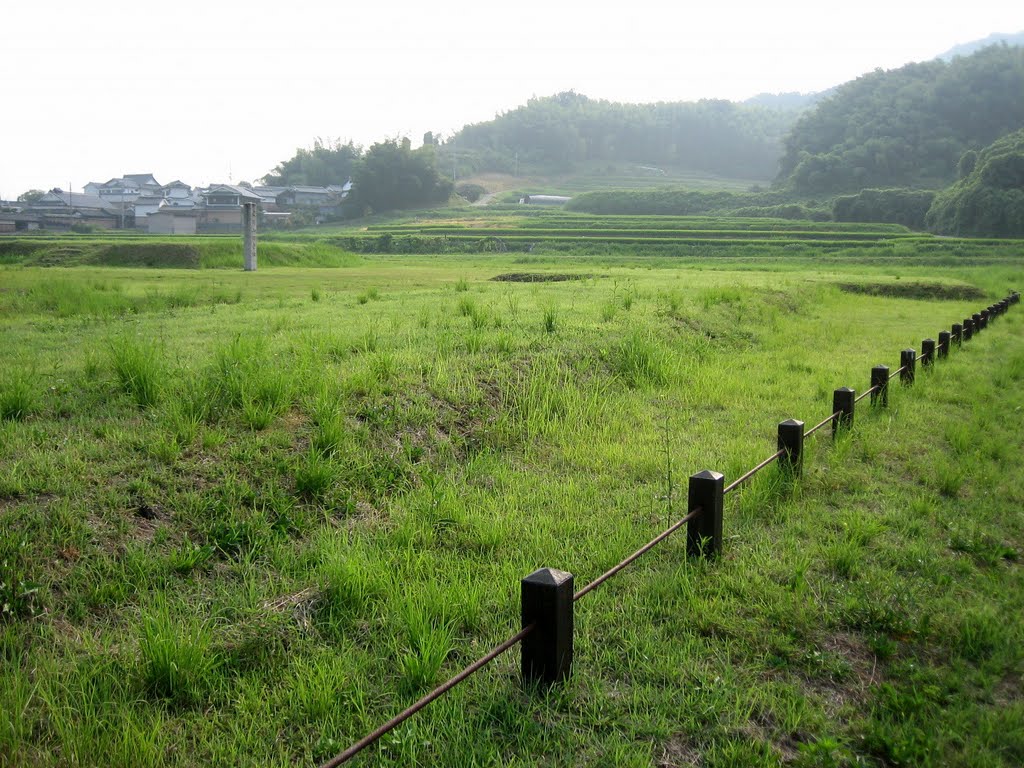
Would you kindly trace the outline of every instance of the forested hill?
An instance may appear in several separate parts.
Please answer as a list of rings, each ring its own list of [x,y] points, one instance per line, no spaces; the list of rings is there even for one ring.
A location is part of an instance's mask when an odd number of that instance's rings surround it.
[[[474,170],[511,172],[515,166],[547,172],[567,172],[586,166],[626,162],[747,179],[770,179],[776,176],[783,138],[799,114],[791,109],[770,109],[718,100],[645,104],[626,104],[592,99],[571,91],[548,97],[531,99],[528,103],[487,122],[466,126],[441,148],[445,154],[457,152],[460,165],[468,161]]]
[[[909,186],[940,187],[956,180],[958,159],[967,151],[981,149],[1001,136],[1024,126],[1024,47],[999,45],[947,62],[939,60],[910,64],[895,70],[879,70],[842,85],[810,111],[803,113],[786,139],[778,183],[801,194],[826,194],[875,187]]]

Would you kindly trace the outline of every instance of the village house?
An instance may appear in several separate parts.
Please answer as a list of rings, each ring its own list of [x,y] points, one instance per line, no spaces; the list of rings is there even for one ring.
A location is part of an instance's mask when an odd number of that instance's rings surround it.
[[[97,196],[67,192],[55,188],[33,203],[25,205],[20,213],[10,214],[17,230],[42,228],[69,229],[75,224],[79,224],[108,229],[119,227],[121,214],[116,205],[111,204]]]
[[[219,184],[210,187],[201,193],[203,205],[198,225],[201,232],[241,232],[243,220],[242,205],[251,203],[260,204],[262,198],[250,189],[233,185]]]
[[[176,208],[172,206],[166,206],[155,212],[149,214],[146,218],[147,231],[151,234],[182,235],[196,234],[200,212],[191,209],[185,210]]]

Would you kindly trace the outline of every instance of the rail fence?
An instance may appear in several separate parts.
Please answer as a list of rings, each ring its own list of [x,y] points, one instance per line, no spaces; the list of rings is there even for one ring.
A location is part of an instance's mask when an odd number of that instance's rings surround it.
[[[521,645],[521,675],[524,683],[548,685],[566,680],[570,673],[573,659],[574,604],[686,525],[687,556],[717,558],[722,549],[724,497],[776,461],[795,476],[801,473],[804,441],[831,424],[833,436],[853,427],[856,404],[869,397],[871,406],[888,407],[889,382],[898,376],[904,385],[914,384],[918,362],[925,370],[988,327],[989,322],[1020,302],[1020,293],[1015,291],[1007,297],[938,333],[938,339],[923,339],[920,357],[915,349],[902,349],[899,368],[894,371],[882,364],[871,368],[869,388],[860,394],[848,386],[833,390],[833,413],[807,430],[803,421],[789,418],[778,425],[777,451],[726,486],[723,474],[706,469],[689,477],[687,513],[666,530],[576,592],[572,573],[549,568],[538,569],[521,580],[521,629],[384,724],[325,763],[320,768],[339,767],[517,644]]]

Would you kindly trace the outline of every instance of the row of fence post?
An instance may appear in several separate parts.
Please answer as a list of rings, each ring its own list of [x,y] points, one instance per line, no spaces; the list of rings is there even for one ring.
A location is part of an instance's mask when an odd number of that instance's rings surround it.
[[[914,349],[901,350],[901,368],[891,375],[888,366],[880,365],[871,368],[870,389],[858,397],[854,389],[845,386],[833,391],[833,414],[806,433],[804,421],[788,419],[778,424],[777,453],[726,487],[723,473],[705,469],[689,477],[686,516],[617,566],[577,593],[574,589],[574,574],[551,568],[541,568],[521,580],[521,631],[504,643],[341,754],[323,764],[322,768],[335,768],[345,762],[501,653],[519,642],[521,649],[521,673],[524,684],[553,684],[567,679],[571,673],[574,651],[574,604],[581,597],[686,523],[687,557],[717,558],[722,552],[724,496],[776,459],[784,471],[796,477],[802,472],[804,439],[831,420],[833,437],[853,427],[856,403],[870,394],[872,406],[888,407],[888,382],[898,374],[905,385],[913,385],[918,359],[924,369],[932,366],[937,358],[946,358],[952,346],[959,346],[987,327],[989,320],[1006,312],[1010,305],[1020,303],[1020,294],[1016,293],[938,334],[938,344],[931,338],[923,340],[920,359]]]
[[[535,626],[521,643],[523,682],[548,684],[565,680],[571,672],[573,653],[574,604],[573,574],[543,567],[524,578],[521,587],[522,627]],[[714,558],[721,554],[723,525],[724,475],[711,470],[704,470],[689,477],[688,512],[700,511],[687,525],[687,555]],[[899,375],[903,385],[910,386],[915,383],[917,362],[924,368],[930,368],[937,358],[947,358],[951,345],[959,346],[987,327],[990,319],[1006,312],[1010,305],[1020,302],[1020,294],[1015,292],[1008,297],[938,334],[938,343],[932,338],[923,339],[920,358],[915,349],[901,350]],[[802,468],[804,437],[804,422],[789,418],[778,425],[778,460],[783,469],[799,476]],[[855,389],[843,387],[833,391],[832,437],[853,427],[857,398]],[[888,406],[889,366],[877,365],[870,370],[870,404],[883,408]]]

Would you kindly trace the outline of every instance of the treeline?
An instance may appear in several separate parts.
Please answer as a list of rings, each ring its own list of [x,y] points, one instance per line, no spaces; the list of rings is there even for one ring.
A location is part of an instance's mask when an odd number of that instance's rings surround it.
[[[696,171],[733,178],[770,179],[776,175],[783,138],[797,117],[794,109],[772,109],[717,100],[647,104],[626,104],[592,99],[572,91],[533,100],[525,105],[483,123],[468,125],[441,146],[446,156],[456,155],[460,167],[470,171],[513,172],[515,167],[553,172],[567,172],[589,164],[637,163]]]
[[[366,151],[350,142],[325,144],[318,140],[311,150],[299,149],[293,157],[278,164],[273,172],[264,177],[264,183],[278,185],[341,185],[351,177],[354,186],[342,206],[342,214],[349,217],[447,202],[453,191],[454,183],[438,174],[435,147],[431,142],[414,151],[408,138],[375,143]]]
[[[956,180],[958,160],[966,151],[979,149],[1024,124],[1024,48],[996,44],[967,57],[911,64],[892,71],[878,70],[838,87],[832,95],[801,116],[786,138],[777,184],[800,194],[832,194],[871,188],[904,187],[939,188]]]
[[[913,229],[924,230],[926,217],[936,195],[932,190],[896,189],[870,189],[862,190],[856,194],[836,197],[832,204],[832,218],[838,222],[863,222],[900,224]]]

